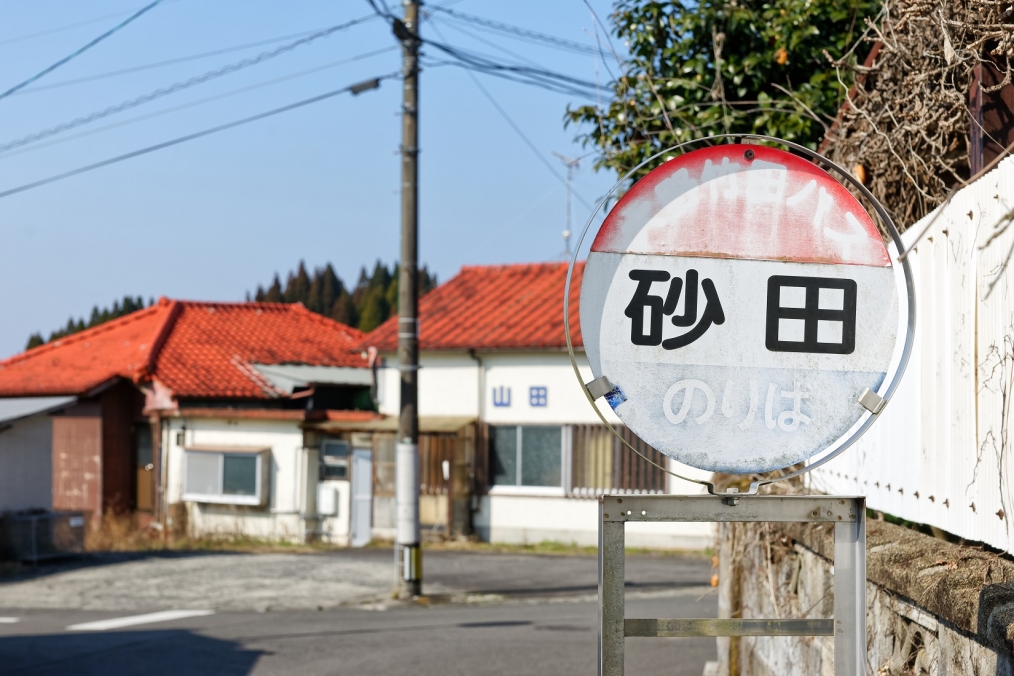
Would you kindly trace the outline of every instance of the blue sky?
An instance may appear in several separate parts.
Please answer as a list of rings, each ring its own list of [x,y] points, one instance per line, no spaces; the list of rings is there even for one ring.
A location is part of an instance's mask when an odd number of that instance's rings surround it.
[[[347,95],[15,195],[0,199],[0,231],[3,243],[0,270],[0,356],[17,353],[33,331],[48,332],[124,295],[234,301],[304,260],[310,268],[332,262],[346,283],[354,283],[360,266],[397,259],[399,230],[400,81],[388,80],[379,89],[354,97]],[[562,256],[566,190],[460,68],[427,67],[421,75],[420,257],[444,282],[463,265],[555,260]],[[323,28],[368,15],[366,0],[167,0],[124,29],[18,94],[0,100],[0,146],[285,44],[286,40],[161,67],[74,84],[66,81]],[[373,20],[302,46],[276,58],[0,154],[0,191],[400,69],[401,54],[395,50],[78,138],[80,134],[393,46],[395,41],[383,21]],[[0,4],[0,91],[9,88],[80,47],[146,4],[142,1],[11,0]],[[576,158],[589,152],[574,141],[579,130],[562,124],[567,104],[591,101],[477,74],[480,81],[560,174],[566,173],[553,151]],[[437,0],[461,11],[594,46],[594,20],[583,0],[530,1]],[[547,68],[590,81],[608,82],[608,71],[591,55],[567,52],[470,29],[463,33],[438,14],[422,28],[424,36],[515,62],[505,49]],[[590,155],[576,173],[575,190],[593,204],[616,182],[612,172],[594,172]],[[575,199],[573,228],[580,230],[590,212]],[[604,21],[610,2],[591,0]]]

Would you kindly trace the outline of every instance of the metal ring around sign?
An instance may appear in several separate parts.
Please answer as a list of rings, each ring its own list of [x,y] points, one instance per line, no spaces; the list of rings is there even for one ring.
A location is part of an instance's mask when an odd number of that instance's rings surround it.
[[[599,409],[581,376],[572,341],[570,322],[570,295],[573,271],[579,254],[594,220],[611,196],[637,171],[661,157],[672,152],[683,154],[686,147],[712,141],[730,139],[734,142],[750,139],[775,143],[799,152],[812,160],[825,165],[836,172],[869,202],[888,230],[895,247],[895,263],[900,264],[905,279],[907,295],[907,329],[902,353],[877,392],[886,405],[894,395],[910,359],[915,333],[916,310],[914,281],[907,256],[901,257],[905,249],[899,232],[885,208],[863,184],[836,163],[799,144],[769,136],[752,134],[719,134],[685,142],[658,152],[636,166],[623,176],[597,204],[578,239],[568,266],[564,295],[563,312],[564,326],[568,352],[575,374],[588,401],[602,422],[613,435],[629,449],[652,465],[677,478],[705,486],[711,494],[720,495],[712,482],[686,477],[658,464],[638,451],[620,435]],[[802,469],[778,477],[751,482],[748,494],[756,493],[761,486],[793,478],[817,468],[840,454],[856,442],[872,424],[878,414],[867,411],[852,427],[852,433],[814,455],[827,454]]]

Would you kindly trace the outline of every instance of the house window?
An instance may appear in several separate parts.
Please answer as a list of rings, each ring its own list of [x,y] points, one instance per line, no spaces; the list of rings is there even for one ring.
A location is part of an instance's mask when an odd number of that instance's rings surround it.
[[[563,441],[563,431],[561,427],[537,426],[491,426],[490,431],[490,481],[492,486],[562,487]]]
[[[321,480],[348,480],[348,462],[350,447],[348,442],[339,440],[328,440],[323,442],[321,456]]]
[[[264,463],[269,449],[228,447],[230,448],[185,448],[184,453],[184,473],[183,500],[197,502],[249,505],[264,505],[266,496]]]

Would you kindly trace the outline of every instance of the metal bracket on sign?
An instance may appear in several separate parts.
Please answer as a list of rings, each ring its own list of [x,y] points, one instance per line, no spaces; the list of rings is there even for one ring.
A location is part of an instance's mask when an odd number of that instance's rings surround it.
[[[858,398],[858,402],[865,408],[875,415],[879,414],[883,409],[886,404],[886,400],[882,398],[876,393],[869,388],[865,388]]]
[[[606,395],[613,390],[613,386],[606,376],[604,375],[586,384],[586,388],[594,401]]]

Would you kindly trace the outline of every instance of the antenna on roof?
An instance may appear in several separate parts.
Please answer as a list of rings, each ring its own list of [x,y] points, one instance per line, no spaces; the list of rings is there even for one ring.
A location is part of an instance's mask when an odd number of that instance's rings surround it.
[[[571,158],[555,151],[552,154],[562,161],[567,166],[567,192],[566,215],[566,226],[563,234],[565,245],[564,257],[569,260],[571,256],[570,241],[572,230],[571,226],[572,216],[572,185],[574,172],[579,166],[580,158]]]

